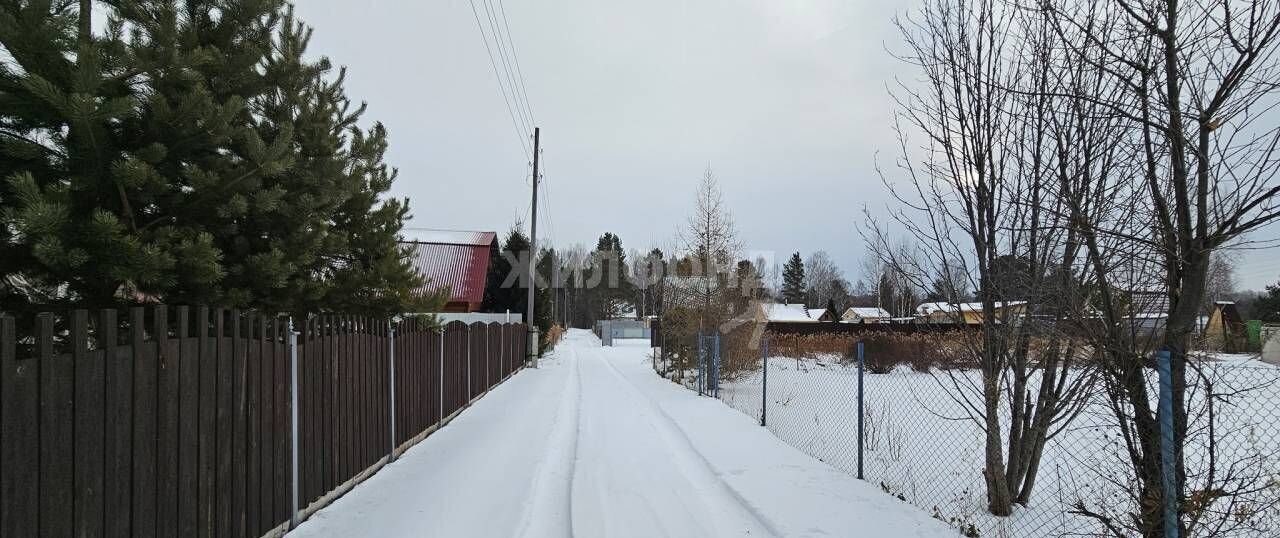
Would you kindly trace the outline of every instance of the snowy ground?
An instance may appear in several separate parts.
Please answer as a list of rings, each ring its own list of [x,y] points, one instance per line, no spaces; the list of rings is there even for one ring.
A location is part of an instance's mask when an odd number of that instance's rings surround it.
[[[441,430],[291,532],[290,536],[506,536],[559,537],[763,536],[928,537],[956,536],[954,531],[916,509],[790,447],[746,417],[713,399],[700,397],[653,374],[645,346],[602,347],[589,331],[571,331],[538,370],[524,370],[483,398]]]
[[[1124,454],[1111,415],[1100,400],[1090,407],[1047,446],[1031,507],[1018,509],[1012,517],[998,518],[986,514],[982,474],[983,460],[982,432],[973,422],[956,418],[967,416],[947,384],[947,374],[918,373],[904,367],[884,375],[865,375],[866,441],[865,473],[867,480],[960,526],[973,524],[982,536],[1031,537],[1092,534],[1098,530],[1093,520],[1069,514],[1071,505],[1083,499],[1093,510],[1124,511],[1126,499],[1114,478],[1124,476]],[[781,439],[812,456],[852,474],[857,469],[857,368],[837,361],[773,357],[769,359],[767,428]],[[1231,485],[1256,487],[1280,476],[1280,368],[1260,363],[1252,356],[1222,356],[1202,367],[1206,377],[1213,380],[1217,395],[1219,479],[1227,468],[1235,477]],[[1219,530],[1219,536],[1269,537],[1280,531],[1280,486],[1274,485],[1252,494],[1247,505],[1260,506],[1234,528]],[[763,379],[758,370],[722,383],[720,398],[749,417],[760,417]],[[1200,443],[1190,443],[1189,469],[1199,478],[1208,459]],[[1204,421],[1196,421],[1192,430],[1203,431]],[[1193,402],[1203,402],[1202,393],[1193,397]]]

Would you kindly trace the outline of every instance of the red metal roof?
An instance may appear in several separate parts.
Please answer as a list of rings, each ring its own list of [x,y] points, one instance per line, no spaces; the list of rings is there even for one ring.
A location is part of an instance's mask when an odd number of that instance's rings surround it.
[[[430,240],[406,241],[400,244],[409,247],[410,261],[419,274],[429,280],[424,292],[446,286],[451,289],[449,302],[465,302],[477,305],[482,302],[490,258],[490,250],[496,242],[496,232],[478,232],[428,230],[413,235]]]

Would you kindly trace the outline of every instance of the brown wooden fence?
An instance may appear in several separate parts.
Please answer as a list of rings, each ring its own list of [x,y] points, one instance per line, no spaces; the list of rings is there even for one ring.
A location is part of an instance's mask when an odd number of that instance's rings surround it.
[[[0,536],[207,536],[256,537],[279,532],[317,510],[442,425],[471,402],[523,366],[525,325],[451,323],[439,331],[416,319],[396,323],[359,316],[319,315],[298,324],[291,336],[289,319],[221,309],[155,306],[126,312],[73,310],[69,315],[41,314],[21,328],[12,316],[0,314]]]

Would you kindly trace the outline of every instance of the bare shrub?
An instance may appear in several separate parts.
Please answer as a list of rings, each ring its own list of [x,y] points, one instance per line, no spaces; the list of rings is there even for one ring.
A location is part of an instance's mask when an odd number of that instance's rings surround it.
[[[747,374],[761,370],[761,352],[757,335],[757,325],[753,323],[744,323],[721,333],[720,342],[720,368],[719,373],[722,380],[727,381],[734,381]]]
[[[976,335],[974,331],[959,331],[898,333],[892,332],[855,334],[851,333],[829,333],[799,334],[769,333],[770,355],[814,359],[826,356],[837,355],[842,362],[848,363],[856,359],[856,344],[861,341],[864,347],[864,361],[868,372],[875,374],[888,374],[901,365],[906,365],[918,372],[927,372],[933,369],[957,369],[974,367],[971,353],[967,353]]]
[[[552,349],[562,338],[565,332],[564,327],[557,323],[551,326],[543,336],[543,349]]]

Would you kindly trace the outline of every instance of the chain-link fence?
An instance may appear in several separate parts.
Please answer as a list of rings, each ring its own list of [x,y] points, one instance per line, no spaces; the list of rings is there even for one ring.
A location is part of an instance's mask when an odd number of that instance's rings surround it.
[[[839,469],[854,475],[956,527],[963,535],[988,537],[1115,536],[1106,526],[1143,510],[1128,448],[1135,442],[1115,418],[1113,403],[1099,381],[1078,395],[1079,405],[1062,414],[1050,425],[1050,437],[1034,462],[1037,470],[1025,503],[1016,505],[1011,516],[990,515],[984,476],[985,436],[981,416],[982,380],[977,369],[943,351],[945,336],[915,339],[916,345],[856,344],[866,338],[794,338],[789,335],[751,335],[735,331],[720,337],[716,379],[705,382],[724,403],[755,419],[788,444]],[[1186,492],[1182,513],[1198,519],[1190,536],[1280,537],[1280,369],[1246,356],[1209,355],[1190,360],[1187,376]],[[1153,407],[1159,402],[1160,378],[1153,367],[1144,372]],[[1005,444],[1009,435],[1010,409],[1005,401],[998,412]],[[1065,383],[1088,372],[1088,368],[1066,369],[1054,383]],[[1035,395],[1039,389],[1037,374],[1025,393]],[[864,347],[864,360],[858,361],[858,347]]]

